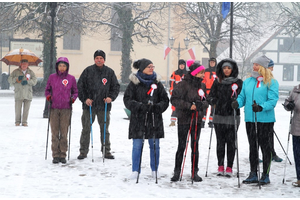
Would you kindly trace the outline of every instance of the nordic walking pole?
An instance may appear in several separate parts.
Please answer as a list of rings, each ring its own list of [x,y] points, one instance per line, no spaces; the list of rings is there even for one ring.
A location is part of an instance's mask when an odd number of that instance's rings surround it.
[[[186,156],[188,147],[189,139],[191,132],[192,125],[194,116],[194,112],[193,111],[191,119],[190,126],[187,138],[185,151],[184,156],[184,158],[181,171],[180,178],[180,182],[182,179],[182,178],[184,167]]]
[[[290,160],[287,155],[287,154],[282,145],[275,131],[274,130],[274,135],[275,135],[282,149],[286,156],[289,161],[290,165],[292,165],[291,161]]]
[[[154,153],[155,165],[155,169],[156,183],[157,185],[157,169],[156,165],[157,167],[156,156],[157,156],[156,153],[156,140],[155,133],[154,128],[155,130],[155,125],[154,114],[152,110],[152,116],[153,130],[152,129],[153,133],[153,141]]]
[[[72,98],[70,102],[71,110],[70,117],[69,132],[69,138],[68,153],[68,161],[70,157],[70,147],[71,133],[71,125],[72,111]]]
[[[105,107],[104,122],[104,126],[103,141],[103,151],[102,149],[103,162],[104,164],[105,156],[105,147],[106,133],[106,123],[107,109],[107,103],[105,100]]]
[[[193,184],[195,169],[195,157],[196,151],[197,135],[197,129],[198,115],[198,111],[196,111],[195,127],[195,132],[194,141],[195,139],[194,143],[193,158],[192,174],[192,184]]]
[[[234,121],[235,125],[234,123],[235,131],[235,142],[236,152],[237,156],[236,154],[237,162],[237,170],[238,184],[238,188],[240,188],[240,183],[239,168],[239,163],[238,148],[238,143],[237,128],[237,123],[236,114],[236,110],[234,109],[233,108],[234,112]]]
[[[212,135],[213,131],[213,127],[211,127],[211,132],[210,137],[209,148],[208,153],[207,164],[205,177],[207,177],[208,168],[209,158],[211,146]],[[214,105],[213,118],[215,114],[215,109],[216,105]]]
[[[48,108],[48,123],[47,132],[46,147],[45,160],[47,160],[47,153],[48,145],[49,131],[50,117],[51,108],[52,102],[50,101]]]
[[[285,176],[286,168],[287,159],[289,144],[290,137],[291,133],[290,135],[291,129],[292,120],[293,114],[293,109],[291,112],[290,119],[289,130],[288,137],[287,148],[286,157],[284,169],[284,175],[282,183],[284,184],[285,180]]]
[[[257,166],[258,172],[258,183],[259,189],[261,189],[260,180],[259,182],[260,178],[260,173],[259,158],[259,148],[258,137],[257,122],[257,113],[255,112],[254,111],[255,115],[255,127],[256,137],[257,153],[257,161],[258,165],[257,163],[258,168]],[[254,104],[256,104],[256,102],[254,99]]]
[[[142,156],[144,143],[146,131],[147,129],[147,120],[148,112],[147,110],[145,118],[145,122],[144,127],[145,125],[145,131],[143,135],[142,143],[141,152],[140,158],[139,167],[137,178],[136,184],[137,182],[138,184],[139,177],[141,166]]]
[[[90,122],[91,136],[91,141],[92,155],[92,162],[94,162],[93,153],[93,138],[92,123],[93,123],[92,120],[92,112],[91,105],[89,106],[90,114]]]

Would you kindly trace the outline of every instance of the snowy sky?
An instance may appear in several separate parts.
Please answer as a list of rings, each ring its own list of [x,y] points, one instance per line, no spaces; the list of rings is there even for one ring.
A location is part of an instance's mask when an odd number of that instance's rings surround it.
[[[42,118],[45,101],[45,97],[34,97],[31,106],[28,122],[29,127],[14,127],[14,99],[12,90],[0,90],[0,113],[1,117],[0,124],[1,131],[0,136],[1,164],[0,177],[0,198],[123,198],[237,198],[299,198],[300,190],[290,184],[296,180],[296,175],[292,147],[292,141],[290,137],[288,156],[293,164],[286,163],[285,185],[281,183],[284,175],[285,155],[275,137],[275,150],[280,157],[284,158],[284,162],[278,163],[273,161],[270,174],[271,185],[263,186],[260,190],[257,186],[241,184],[248,175],[250,170],[248,145],[242,109],[242,122],[238,132],[240,182],[242,187],[238,188],[238,180],[236,176],[237,165],[235,160],[233,170],[235,175],[231,178],[221,177],[216,176],[217,166],[215,133],[213,132],[207,177],[205,178],[211,130],[208,126],[201,130],[199,149],[200,153],[199,166],[199,175],[203,178],[202,182],[192,184],[190,178],[191,165],[189,148],[185,164],[182,182],[171,183],[170,179],[172,175],[177,144],[177,127],[169,127],[170,121],[171,107],[163,114],[164,120],[165,138],[160,140],[161,150],[159,172],[161,176],[157,185],[151,175],[148,142],[145,143],[142,161],[142,170],[138,185],[135,180],[127,180],[131,173],[131,158],[132,140],[128,140],[128,128],[129,122],[124,111],[123,94],[121,93],[113,104],[111,115],[111,123],[109,128],[111,135],[111,148],[116,160],[106,160],[103,164],[100,148],[100,138],[99,127],[95,120],[93,126],[94,148],[89,153],[87,159],[77,160],[79,153],[79,142],[81,131],[81,103],[78,99],[73,106],[70,159],[66,164],[52,164],[51,149],[51,141],[49,140],[47,160],[45,158],[47,127],[48,120]],[[276,107],[276,117],[275,130],[286,151],[290,113],[285,111],[281,104],[284,100],[280,100]],[[92,153],[93,152],[94,162],[92,162]]]

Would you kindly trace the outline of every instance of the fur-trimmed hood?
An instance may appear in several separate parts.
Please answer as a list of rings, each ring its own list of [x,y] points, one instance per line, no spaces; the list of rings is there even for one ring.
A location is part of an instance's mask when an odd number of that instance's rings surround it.
[[[136,76],[137,73],[131,73],[129,76],[129,80],[131,81],[136,85],[140,83],[140,81]],[[159,83],[162,79],[162,77],[158,74],[156,73],[157,76],[156,79]]]

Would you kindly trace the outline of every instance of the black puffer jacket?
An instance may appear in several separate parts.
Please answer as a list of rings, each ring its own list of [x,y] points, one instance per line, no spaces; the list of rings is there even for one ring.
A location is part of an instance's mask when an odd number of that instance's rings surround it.
[[[105,65],[101,69],[94,64],[86,68],[82,73],[79,79],[77,84],[78,92],[78,96],[82,104],[82,109],[89,109],[85,102],[88,98],[93,100],[92,109],[103,111],[105,110],[105,103],[103,100],[104,98],[109,97],[114,101],[117,97],[119,93],[120,86],[113,70]],[[111,102],[107,106],[107,111],[111,111]]]
[[[190,110],[191,107],[193,103],[194,102],[206,100],[204,97],[202,100],[198,93],[198,92],[201,88],[204,92],[206,98],[206,89],[205,84],[201,82],[204,79],[193,77],[189,72],[184,78],[177,86],[173,91],[171,98],[171,102],[174,107],[176,107],[176,111],[178,115],[177,117],[178,119],[178,124],[190,124],[191,118],[194,111]],[[205,111],[201,110],[198,112],[198,123],[201,123],[203,117],[206,109],[204,110]]]
[[[147,104],[151,97],[147,93],[150,89],[150,87],[139,81],[135,74],[131,74],[129,78],[131,81],[126,89],[123,99],[126,108],[130,110],[131,114],[129,128],[129,139],[142,139],[145,132],[145,139],[152,138],[154,132],[156,138],[164,138],[164,130],[162,114],[169,106],[169,99],[167,94],[162,84],[158,79],[153,82],[158,86],[154,91],[152,100],[154,106],[159,106],[159,112],[154,112],[154,129],[153,126],[152,114],[148,112],[147,119],[147,128],[145,128],[145,123],[146,113],[141,112],[141,104]]]
[[[238,95],[241,91],[242,89],[243,81],[242,80],[237,78],[238,76],[238,68],[237,63],[233,60],[229,58],[225,59],[218,63],[216,73],[218,77],[214,82],[211,88],[211,89],[210,93],[208,97],[208,101],[212,106],[216,105],[215,111],[215,115],[213,119],[213,123],[230,124],[234,124],[234,119],[233,117],[234,113],[231,104],[234,98],[236,99]],[[231,75],[229,80],[227,79],[226,81],[222,66],[224,62],[228,62],[232,64],[233,67]],[[233,83],[237,85],[236,94],[233,93],[232,87]],[[240,109],[236,109],[236,115],[240,117]],[[220,84],[220,78],[223,79]]]

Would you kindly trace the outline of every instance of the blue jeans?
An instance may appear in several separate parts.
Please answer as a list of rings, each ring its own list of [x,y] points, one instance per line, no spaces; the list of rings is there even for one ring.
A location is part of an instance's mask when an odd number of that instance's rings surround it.
[[[142,151],[143,139],[133,139],[132,159],[132,171],[137,171],[140,173],[141,170],[139,170],[139,165]],[[148,139],[149,146],[150,150],[150,162],[151,170],[153,171],[157,171],[159,164],[160,149],[159,144],[159,139],[155,139],[156,158],[156,163],[155,162],[154,148],[154,144],[153,139]],[[156,164],[156,166],[154,165]]]

